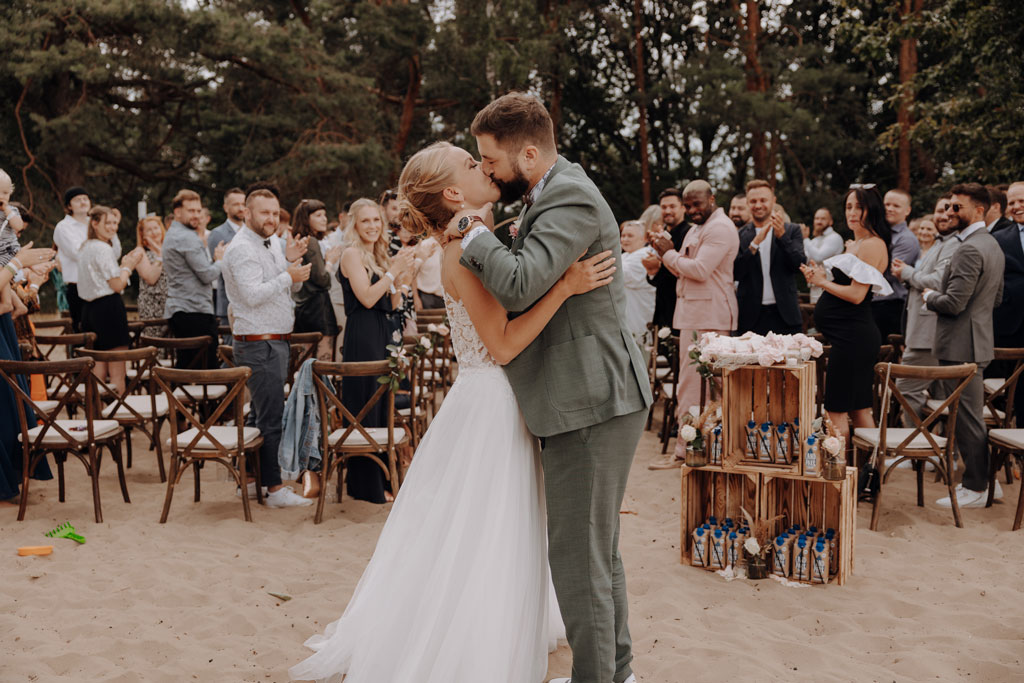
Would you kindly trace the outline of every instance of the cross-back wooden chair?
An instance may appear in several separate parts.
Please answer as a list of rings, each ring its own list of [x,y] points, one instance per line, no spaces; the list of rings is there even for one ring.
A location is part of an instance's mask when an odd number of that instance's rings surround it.
[[[233,368],[237,366],[234,360],[233,346],[222,344],[218,346],[217,355],[225,367]]]
[[[286,396],[289,392],[294,378],[305,361],[316,356],[318,344],[323,337],[322,332],[310,332],[306,333],[292,333],[289,337],[289,360],[288,373],[286,377]]]
[[[885,344],[892,348],[892,352],[891,362],[896,363],[901,362],[902,357],[905,347],[905,339],[903,334],[889,334],[885,340]]]
[[[123,362],[134,365],[138,370],[134,377],[126,379],[125,391],[119,394],[113,386],[97,380],[107,390],[101,394],[112,402],[102,407],[99,413],[106,419],[114,419],[126,430],[126,467],[131,468],[133,451],[131,439],[131,430],[136,427],[150,439],[150,448],[155,449],[161,483],[167,481],[160,437],[161,424],[168,418],[169,404],[162,392],[155,392],[150,370],[156,366],[157,351],[155,347],[148,346],[134,349],[120,350],[102,350],[78,349],[78,354],[92,358],[97,362]]]
[[[313,378],[317,391],[320,410],[323,460],[321,472],[321,487],[314,522],[321,523],[328,485],[332,474],[337,470],[337,495],[340,502],[342,493],[342,475],[348,460],[354,457],[365,457],[377,464],[391,484],[393,493],[398,495],[402,474],[396,448],[410,444],[410,437],[405,429],[395,426],[394,396],[388,384],[381,384],[355,415],[342,402],[340,394],[341,380],[346,377],[386,377],[390,372],[388,360],[376,361],[335,363],[315,360],[313,367]],[[362,424],[369,412],[383,401],[385,405],[386,427],[367,427]],[[341,416],[332,422],[330,415]]]
[[[226,386],[207,383],[198,383],[194,385],[182,384],[177,387],[177,397],[184,402],[195,403],[202,414],[208,414],[214,403],[226,396],[227,390]],[[198,351],[209,348],[216,342],[211,336],[187,337],[178,338],[172,337],[151,337],[143,335],[140,339],[140,344],[170,351],[177,366],[178,354],[182,351]],[[184,369],[195,370],[202,359],[202,353],[194,353],[189,367]]]
[[[403,339],[403,345],[411,360],[406,372],[408,383],[408,388],[402,388],[396,391],[396,419],[399,426],[405,428],[410,437],[411,448],[415,449],[427,428],[427,407],[428,401],[427,392],[423,390],[423,369],[427,358],[421,359],[411,354],[418,341],[418,337],[406,335]],[[408,407],[397,407],[398,397],[405,397],[408,401]]]
[[[882,403],[886,395],[890,396],[887,417],[889,427],[900,427],[900,414],[899,407],[894,396],[887,394],[883,378],[875,374],[873,381],[873,397],[872,414],[876,424],[880,423],[882,412]],[[895,352],[892,346],[888,344],[882,344],[877,355],[877,363],[887,363],[896,364]]]
[[[1013,369],[1007,378],[1001,380],[1001,384],[985,394],[985,415],[986,423],[989,427],[989,441],[991,449],[991,473],[987,506],[991,506],[994,499],[996,477],[1000,469],[1005,467],[1007,483],[1013,483],[1012,459],[1016,459],[1024,470],[1024,429],[1017,429],[1015,394],[1024,368],[1024,349],[1008,348],[995,348],[994,353],[994,360],[1003,362]],[[1021,484],[1013,530],[1020,528],[1024,514],[1024,484]]]
[[[67,334],[71,332],[72,326],[72,321],[68,318],[38,319],[33,316],[32,321],[37,334],[52,335]]]
[[[242,414],[245,385],[251,374],[250,368],[246,367],[205,370],[190,370],[155,367],[153,373],[155,384],[166,396],[170,410],[170,437],[167,443],[170,460],[170,471],[167,480],[167,490],[160,521],[166,523],[175,487],[190,464],[194,474],[194,501],[200,502],[200,472],[202,464],[210,461],[219,463],[228,469],[240,489],[245,520],[252,522],[247,485],[245,479],[247,454],[257,452],[262,445],[263,439],[258,428],[245,426]],[[207,386],[226,386],[226,391],[207,416],[199,412],[195,403],[183,401],[176,390],[183,386]],[[251,468],[254,474],[257,501],[262,503],[262,488],[258,456],[251,458]],[[217,423],[223,420],[234,420],[234,426],[222,426]],[[192,427],[179,431],[179,419]]]
[[[75,358],[75,348],[92,348],[97,335],[90,333],[61,334],[53,335],[36,335],[36,346],[44,361],[60,360],[61,354],[66,359]],[[51,375],[46,382],[46,393],[50,400],[55,401],[61,399],[70,388],[61,381],[62,375]],[[72,392],[72,398],[62,406],[70,418],[75,417],[77,409],[80,404],[80,398],[85,395],[83,386],[76,392]],[[63,353],[56,351],[63,348]]]
[[[655,399],[650,408],[645,429],[650,430],[653,423],[655,404],[662,395],[662,387],[664,380],[672,373],[668,357],[664,352],[667,347],[664,340],[658,337],[658,333],[662,328],[653,323],[648,323],[648,334],[653,341],[648,360],[648,372],[652,390],[652,395]]]
[[[951,500],[954,519],[957,527],[964,527],[954,489],[955,457],[955,427],[960,397],[976,370],[974,363],[949,366],[912,366],[889,363],[878,363],[875,367],[875,374],[884,388],[881,404],[880,427],[854,429],[852,440],[855,460],[861,451],[871,455],[877,447],[876,466],[881,474],[879,489],[874,498],[870,529],[877,530],[882,492],[889,476],[899,463],[907,459],[912,460],[917,476],[917,506],[924,507],[923,488],[924,461],[931,462],[947,486]],[[897,385],[897,380],[902,378],[957,381],[957,385],[946,399],[923,419],[914,411]],[[889,425],[892,410],[901,411],[914,423],[913,427],[894,427]],[[935,434],[932,427],[946,414],[946,436]],[[893,459],[889,465],[885,464],[888,457]]]
[[[45,361],[0,361],[0,375],[15,394],[20,431],[19,439],[23,450],[22,489],[18,520],[24,520],[29,495],[30,477],[38,462],[48,454],[53,454],[58,471],[59,502],[65,502],[64,465],[69,455],[81,461],[91,481],[95,521],[103,522],[100,498],[99,481],[102,449],[106,448],[117,465],[119,482],[124,502],[130,503],[121,456],[121,442],[125,433],[117,421],[96,419],[96,381],[92,371],[95,364],[92,358],[74,358],[67,360]],[[18,375],[30,376],[34,374],[59,378],[62,386],[69,387],[53,410],[43,410],[17,382]],[[84,419],[59,419],[55,416],[73,401],[81,407]]]
[[[676,416],[677,402],[677,383],[680,358],[680,352],[681,341],[677,335],[671,335],[666,339],[665,356],[668,363],[666,367],[667,371],[661,378],[660,393],[654,400],[663,399],[663,419],[660,437],[662,448],[662,454],[667,453],[668,445],[672,438],[672,432],[678,428],[678,421]]]

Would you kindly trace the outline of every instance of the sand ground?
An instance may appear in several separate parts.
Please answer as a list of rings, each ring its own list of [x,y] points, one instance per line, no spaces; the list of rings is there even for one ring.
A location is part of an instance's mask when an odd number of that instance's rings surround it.
[[[0,677],[3,681],[74,682],[285,682],[287,667],[306,656],[302,641],[340,615],[371,553],[390,508],[349,500],[328,506],[323,525],[312,524],[313,508],[277,510],[254,507],[255,524],[245,524],[233,485],[211,466],[204,470],[202,503],[192,502],[192,477],[186,473],[165,526],[157,523],[165,489],[158,479],[155,458],[137,436],[135,466],[127,472],[132,504],[122,502],[112,462],[106,460],[102,474],[104,524],[94,524],[87,480],[81,467],[69,463],[67,502],[58,503],[56,482],[33,482],[26,521],[17,522],[15,508],[0,507]],[[789,588],[772,581],[729,583],[712,574],[679,564],[679,472],[646,469],[659,444],[651,432],[641,442],[630,481],[622,521],[622,551],[627,569],[636,672],[643,683],[694,681],[823,681],[1024,680],[1024,581],[1024,531],[1009,532],[1019,484],[1005,487],[1004,504],[965,512],[966,529],[955,529],[951,514],[931,504],[945,492],[941,484],[927,484],[927,508],[915,507],[911,472],[895,473],[878,532],[867,531],[870,508],[858,510],[856,571],[846,587]],[[44,532],[69,519],[87,539],[86,545],[44,538]],[[565,645],[550,656],[549,676],[569,675],[571,654]],[[54,544],[50,557],[18,557],[18,545]],[[273,598],[267,591],[292,595],[290,602]]]

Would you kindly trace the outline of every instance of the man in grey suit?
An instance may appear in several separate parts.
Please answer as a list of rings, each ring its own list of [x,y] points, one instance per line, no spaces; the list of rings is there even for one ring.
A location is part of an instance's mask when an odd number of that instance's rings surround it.
[[[959,224],[944,217],[950,201],[950,196],[945,196],[937,203],[935,224],[939,234],[935,243],[915,265],[909,264],[898,258],[893,259],[891,271],[908,289],[908,298],[905,345],[901,363],[908,365],[925,366],[936,366],[940,363],[933,350],[937,314],[924,306],[922,294],[926,289],[939,289],[951,258],[962,242],[953,235],[959,230]],[[931,380],[909,379],[897,379],[897,385],[917,415],[924,415],[927,396],[932,384]],[[908,416],[904,416],[904,425],[914,427],[913,422]],[[932,390],[933,398],[938,395]]]
[[[633,683],[624,571],[618,549],[619,511],[634,453],[652,400],[643,356],[626,325],[624,284],[620,264],[611,285],[569,299],[532,343],[505,368],[530,430],[541,438],[548,518],[549,565],[573,656],[572,683]],[[456,215],[451,227],[463,234],[461,263],[479,277],[488,291],[512,314],[526,310],[542,297],[576,259],[610,249],[621,260],[617,222],[604,198],[582,168],[557,154],[550,115],[535,96],[512,92],[494,101],[475,116],[471,130],[477,141],[483,167],[501,189],[503,203],[526,200],[510,249],[466,211]]]
[[[222,243],[229,243],[245,223],[245,192],[241,189],[236,187],[230,189],[225,193],[223,206],[226,216],[225,222],[210,232],[207,243],[212,258],[215,249]],[[215,314],[219,325],[224,326],[229,325],[228,316],[228,306],[229,302],[222,274],[216,283],[214,293]],[[227,335],[223,343],[230,344],[232,339]]]
[[[933,348],[941,364],[948,365],[970,362],[977,363],[977,371],[961,396],[955,434],[957,445],[965,466],[962,482],[955,491],[959,508],[985,507],[989,477],[989,452],[983,414],[984,405],[983,370],[993,358],[993,309],[1001,302],[1004,270],[1004,255],[997,242],[985,228],[984,218],[989,206],[989,195],[984,186],[976,183],[954,185],[949,209],[950,220],[959,232],[952,238],[962,242],[949,262],[939,289],[925,289],[923,296],[926,306],[938,314]],[[945,497],[936,502],[943,507],[952,507],[951,498]],[[997,487],[996,498],[1001,497],[1001,490]]]

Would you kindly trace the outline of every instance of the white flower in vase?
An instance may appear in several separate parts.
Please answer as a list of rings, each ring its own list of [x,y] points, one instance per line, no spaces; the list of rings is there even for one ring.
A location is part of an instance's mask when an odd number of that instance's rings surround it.
[[[692,442],[696,438],[697,434],[696,428],[691,425],[684,425],[679,431],[679,436],[686,442]]]
[[[753,537],[748,537],[745,541],[743,545],[744,549],[752,556],[755,556],[759,554],[761,550],[761,548],[757,540]]]

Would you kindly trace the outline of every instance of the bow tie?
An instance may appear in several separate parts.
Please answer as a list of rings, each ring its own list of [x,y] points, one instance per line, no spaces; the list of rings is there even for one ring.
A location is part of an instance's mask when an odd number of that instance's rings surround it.
[[[271,244],[271,240],[269,238],[263,240],[263,246],[268,249],[269,249]]]

